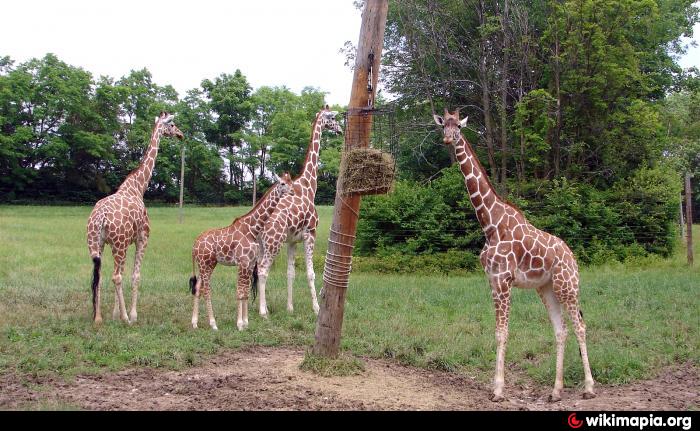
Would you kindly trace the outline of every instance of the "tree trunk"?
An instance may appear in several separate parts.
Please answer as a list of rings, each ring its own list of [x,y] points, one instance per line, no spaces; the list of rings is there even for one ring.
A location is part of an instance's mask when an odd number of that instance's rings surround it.
[[[490,90],[488,70],[486,60],[489,55],[486,48],[487,44],[486,36],[482,35],[480,42],[481,57],[478,70],[482,89],[482,107],[484,114],[484,118],[486,141],[489,165],[491,173],[490,177],[497,181],[498,178],[498,171],[495,159],[494,150],[493,125],[490,100]],[[479,14],[480,25],[485,25],[486,21],[484,1],[482,0],[478,3],[480,7]]]
[[[560,174],[561,156],[561,146],[560,141],[562,120],[561,105],[560,78],[561,73],[559,59],[559,53],[560,49],[559,42],[558,27],[555,31],[554,61],[555,63],[553,70],[556,96],[556,121],[552,146],[553,152],[554,177],[558,177]]]
[[[692,266],[694,261],[693,250],[692,225],[693,216],[692,215],[692,200],[691,177],[690,173],[686,173],[685,178],[686,200],[686,224],[687,246],[687,259],[688,265]]]
[[[501,97],[500,118],[501,140],[501,161],[500,184],[504,189],[507,176],[507,165],[508,153],[507,146],[508,134],[507,121],[509,68],[509,38],[506,27],[507,27],[509,18],[509,1],[505,0],[504,5],[504,11],[501,18],[502,32],[503,36],[502,49],[503,54],[501,77]]]

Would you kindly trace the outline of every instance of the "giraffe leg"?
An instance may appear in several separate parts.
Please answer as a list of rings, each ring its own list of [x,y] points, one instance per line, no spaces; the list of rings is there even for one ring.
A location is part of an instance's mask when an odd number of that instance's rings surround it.
[[[578,301],[578,286],[570,282],[565,289],[559,291],[555,290],[559,300],[564,306],[568,312],[572,322],[574,330],[579,346],[580,353],[584,370],[584,390],[583,399],[593,399],[596,395],[593,390],[594,382],[590,368],[587,351],[586,340],[586,329],[582,313]],[[573,296],[569,295],[566,298],[563,293],[565,291],[574,290],[575,294]]]
[[[112,252],[114,259],[114,267],[112,279],[115,286],[115,290],[116,302],[118,303],[120,318],[127,323],[129,320],[127,314],[123,295],[122,276],[124,270],[126,258],[126,248],[120,249],[113,245],[112,248]]]
[[[247,304],[248,300],[248,293],[250,289],[252,270],[249,266],[240,265],[238,270],[237,291],[238,314],[237,317],[237,327],[240,332],[247,327],[247,322],[244,318],[244,304]]]
[[[295,275],[295,265],[296,243],[290,242],[288,243],[287,260],[287,288],[288,292],[287,311],[291,313],[293,310],[293,286]]]
[[[249,324],[248,317],[248,301],[244,301],[243,304],[243,318],[244,328],[247,328]]]
[[[554,387],[549,399],[550,402],[561,401],[561,391],[563,388],[563,371],[564,357],[567,334],[566,324],[563,318],[561,305],[557,299],[551,283],[537,289],[537,292],[545,306],[554,330],[556,343],[556,374]]]
[[[496,328],[495,333],[497,344],[496,367],[494,381],[494,390],[491,399],[494,402],[499,402],[505,399],[503,395],[504,381],[504,367],[508,334],[508,325],[510,305],[511,286],[512,282],[510,279],[502,277],[491,277],[490,281],[495,309],[496,323]]]
[[[311,232],[305,232],[303,235],[306,267],[307,273],[307,278],[312,300],[312,307],[315,314],[318,315],[320,309],[317,298],[315,287],[315,274],[313,266],[313,255],[315,244],[315,230]]]
[[[114,293],[115,297],[112,315],[112,319],[117,320],[119,317],[119,297],[117,292],[115,288]]]
[[[202,276],[202,291],[205,297],[206,302],[207,314],[210,326],[214,332],[218,330],[214,316],[211,295],[210,281],[208,275],[205,282],[204,276]]]
[[[266,283],[272,262],[271,256],[266,252],[261,261],[258,268],[258,285],[259,307],[259,312],[261,317],[267,319],[269,313],[266,302]]]
[[[137,320],[137,308],[138,290],[140,282],[140,274],[141,266],[146,248],[148,243],[148,233],[142,232],[139,236],[136,243],[136,247],[134,265],[132,276],[132,298],[131,307],[129,315],[129,320],[133,325]]]

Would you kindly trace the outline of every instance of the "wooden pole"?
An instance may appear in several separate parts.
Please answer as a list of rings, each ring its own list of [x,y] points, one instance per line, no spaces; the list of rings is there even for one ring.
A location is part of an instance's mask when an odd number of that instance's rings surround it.
[[[680,210],[680,235],[681,239],[683,238],[684,234],[684,230],[685,224],[683,206],[683,198],[684,196],[682,192],[679,206]]]
[[[315,343],[312,350],[314,354],[332,358],[338,356],[344,311],[345,297],[360,206],[361,196],[357,194],[342,196],[337,189],[323,280],[323,288],[315,335]],[[388,0],[366,0],[363,12],[352,87],[347,120],[345,127],[345,150],[367,146],[370,138],[372,119],[371,110],[374,106],[388,7]]]
[[[688,265],[693,266],[693,255],[692,232],[692,204],[691,181],[691,177],[690,173],[686,173],[685,179],[686,201],[686,224],[687,246],[687,259]]]
[[[184,167],[185,149],[185,145],[183,141],[181,149],[181,167],[180,184],[179,207],[179,223],[183,223],[183,206],[184,184]]]

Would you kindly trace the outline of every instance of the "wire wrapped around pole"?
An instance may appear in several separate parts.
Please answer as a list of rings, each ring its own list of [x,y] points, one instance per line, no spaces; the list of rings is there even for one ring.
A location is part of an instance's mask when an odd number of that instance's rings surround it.
[[[326,255],[323,274],[323,281],[337,288],[347,288],[349,284],[349,275],[352,269],[352,255],[346,256],[341,256],[330,251],[331,247],[329,246]],[[352,243],[337,241],[329,238],[329,243],[343,247],[347,247],[352,250],[354,247],[353,243],[356,235],[346,234],[335,230],[331,228],[331,233],[347,238]]]

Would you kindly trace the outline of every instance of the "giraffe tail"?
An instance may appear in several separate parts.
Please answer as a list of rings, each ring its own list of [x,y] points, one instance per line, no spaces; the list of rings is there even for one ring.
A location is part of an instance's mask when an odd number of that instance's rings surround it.
[[[194,255],[192,259],[193,268],[192,275],[189,280],[189,285],[192,296],[196,294],[196,289],[197,279],[195,271],[195,266]]]
[[[93,316],[93,320],[95,318],[97,309],[97,291],[99,287],[100,277],[101,259],[98,255],[92,258],[93,262],[93,268],[92,291]]]
[[[257,263],[256,263],[253,270],[253,274],[251,286],[252,296],[252,300],[255,301],[257,295],[258,287],[258,267]]]

